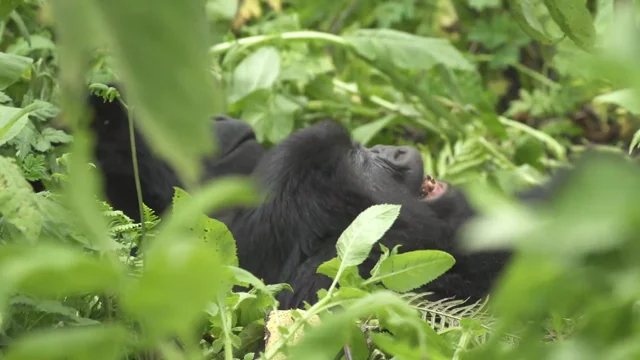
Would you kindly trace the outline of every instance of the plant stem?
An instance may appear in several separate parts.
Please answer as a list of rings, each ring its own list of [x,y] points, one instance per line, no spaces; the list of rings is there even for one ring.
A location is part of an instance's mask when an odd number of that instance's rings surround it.
[[[244,38],[233,41],[216,44],[210,48],[209,53],[212,54],[217,54],[225,52],[236,46],[250,46],[259,45],[276,40],[316,40],[340,45],[344,46],[348,46],[349,44],[343,37],[329,33],[305,30],[303,31],[290,32],[273,35],[261,35]]]
[[[135,130],[133,118],[133,109],[128,107],[119,97],[118,99],[127,111],[128,120],[129,126],[129,130],[130,144],[132,155],[132,162],[134,174],[134,178],[138,203],[139,211],[140,215],[141,233],[140,245],[144,242],[146,231],[146,222],[144,217],[144,213],[142,193],[140,180],[138,163],[137,156],[137,151],[135,139]]]

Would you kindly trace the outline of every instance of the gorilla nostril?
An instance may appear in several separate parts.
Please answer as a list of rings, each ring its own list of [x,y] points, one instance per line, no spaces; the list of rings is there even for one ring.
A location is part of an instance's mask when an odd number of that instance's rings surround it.
[[[406,154],[406,150],[401,148],[396,151],[394,155],[394,159],[396,160],[402,156]]]

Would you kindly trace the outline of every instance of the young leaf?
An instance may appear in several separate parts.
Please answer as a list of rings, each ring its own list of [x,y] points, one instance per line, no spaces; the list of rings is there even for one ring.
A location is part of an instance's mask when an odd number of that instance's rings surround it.
[[[399,292],[406,292],[417,288],[433,280],[451,268],[455,262],[454,258],[446,252],[434,250],[420,250],[389,256],[381,265],[379,274],[375,281],[382,281],[383,285],[391,290]]]
[[[580,47],[586,50],[590,50],[595,43],[596,37],[596,32],[593,23],[593,19],[588,9],[587,9],[585,0],[543,0],[551,16],[564,33]]]
[[[275,82],[280,72],[280,56],[277,50],[273,47],[262,47],[245,58],[234,70],[229,93],[229,102],[234,103],[257,90],[271,88]]]
[[[407,70],[428,70],[437,64],[441,64],[448,68],[467,71],[474,71],[474,66],[453,46],[446,39],[422,37],[390,29],[360,29],[352,35],[345,37],[359,55],[375,63],[383,63]]]
[[[336,245],[339,258],[342,260],[341,267],[356,266],[362,263],[368,256],[372,247],[386,232],[393,224],[399,215],[400,209],[399,205],[382,204],[371,206],[360,214],[355,219],[340,236]]]
[[[0,52],[0,89],[3,90],[18,80],[29,68],[33,62],[33,59],[17,55]]]

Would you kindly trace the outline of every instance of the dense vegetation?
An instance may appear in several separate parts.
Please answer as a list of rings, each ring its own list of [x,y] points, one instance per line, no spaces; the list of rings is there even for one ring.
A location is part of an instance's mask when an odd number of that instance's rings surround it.
[[[188,358],[250,359],[261,350],[267,318],[270,337],[263,357],[273,360],[286,351],[289,359],[429,359],[535,359],[542,358],[629,359],[640,355],[640,246],[640,177],[634,163],[640,139],[639,3],[625,0],[355,0],[326,3],[317,0],[95,1],[2,0],[0,12],[0,356],[9,359],[57,359]],[[201,214],[235,202],[252,200],[253,190],[247,181],[221,180],[196,187],[200,156],[212,152],[206,119],[213,113],[226,113],[249,122],[264,145],[276,144],[297,129],[328,117],[340,120],[362,144],[412,144],[423,152],[426,173],[466,188],[487,215],[465,231],[471,247],[515,247],[519,254],[491,297],[490,306],[453,301],[429,302],[407,292],[445,272],[452,264],[451,256],[433,250],[402,254],[388,248],[369,279],[360,279],[354,269],[397,217],[398,206],[376,206],[364,212],[338,242],[342,255],[319,269],[336,281],[306,312],[268,314],[275,306],[274,294],[287,288],[286,284],[266,285],[238,267],[234,241],[224,225]],[[142,224],[135,223],[95,195],[101,193],[100,173],[91,164],[92,133],[82,105],[87,89],[113,99],[120,94],[103,84],[116,79],[126,85],[130,110],[152,146],[179,171],[188,191],[176,191],[172,216],[162,220],[146,208]],[[595,161],[551,203],[532,210],[510,201],[512,191],[543,182],[549,173],[570,163],[588,148],[616,154],[625,162]],[[393,272],[393,262],[414,268],[411,276]],[[130,250],[144,241],[145,257],[130,257]],[[310,323],[300,343],[288,346],[300,329]],[[246,292],[231,292],[233,284],[251,284]]]

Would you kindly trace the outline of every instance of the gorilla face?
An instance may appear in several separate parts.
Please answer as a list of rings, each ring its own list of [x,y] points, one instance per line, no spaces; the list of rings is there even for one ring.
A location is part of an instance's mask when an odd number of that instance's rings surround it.
[[[377,145],[370,148],[365,148],[354,142],[353,168],[362,176],[367,177],[367,182],[371,184],[374,191],[388,191],[400,192],[424,201],[432,201],[437,199],[447,192],[448,184],[436,180],[430,176],[424,176],[423,160],[419,151],[409,146],[399,146]]]

